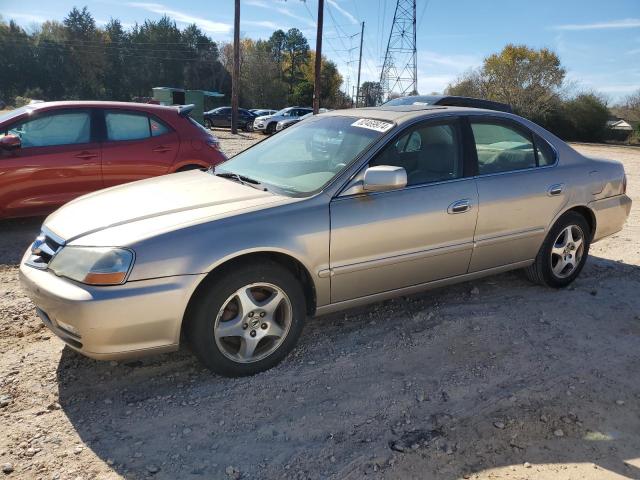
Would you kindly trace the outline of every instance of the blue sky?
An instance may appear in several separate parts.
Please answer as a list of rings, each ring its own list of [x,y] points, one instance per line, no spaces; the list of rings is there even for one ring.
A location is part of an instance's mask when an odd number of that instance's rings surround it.
[[[499,50],[507,43],[521,43],[535,47],[549,47],[557,52],[568,71],[568,77],[575,90],[596,89],[615,101],[640,88],[640,0],[418,0],[418,87],[421,93],[440,91],[461,73],[480,64],[485,56]],[[48,2],[37,0],[0,0],[0,11],[4,19],[13,18],[27,28],[48,19],[61,20],[72,7],[87,5],[99,24],[117,17],[126,25],[158,18],[164,13],[174,18],[180,26],[195,22],[216,41],[230,41],[232,37],[233,0],[59,0]],[[357,51],[361,21],[365,21],[363,64],[363,80],[378,79],[396,0],[326,0],[323,53],[337,63],[346,83],[353,85],[357,71]],[[315,22],[318,0],[242,0],[241,32],[244,37],[267,38],[274,29],[297,27],[304,32],[313,48],[315,44]]]

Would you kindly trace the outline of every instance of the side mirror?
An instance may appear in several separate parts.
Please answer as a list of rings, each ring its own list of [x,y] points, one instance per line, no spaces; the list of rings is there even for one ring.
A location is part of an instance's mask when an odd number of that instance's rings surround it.
[[[383,165],[370,167],[365,171],[362,187],[365,192],[378,192],[399,189],[405,187],[407,183],[407,177],[406,170],[402,167]]]
[[[7,150],[11,150],[16,149],[21,147],[21,139],[17,136],[12,134],[8,134],[0,137],[0,148]]]

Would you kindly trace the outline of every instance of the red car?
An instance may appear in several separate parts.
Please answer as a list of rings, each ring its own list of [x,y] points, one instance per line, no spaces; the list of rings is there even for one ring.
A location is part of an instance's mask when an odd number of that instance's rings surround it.
[[[103,188],[150,177],[186,170],[214,166],[227,159],[220,150],[218,140],[206,129],[189,117],[190,106],[176,107],[118,102],[67,102],[34,103],[0,115],[0,218],[34,216],[48,213],[65,203],[81,195]]]

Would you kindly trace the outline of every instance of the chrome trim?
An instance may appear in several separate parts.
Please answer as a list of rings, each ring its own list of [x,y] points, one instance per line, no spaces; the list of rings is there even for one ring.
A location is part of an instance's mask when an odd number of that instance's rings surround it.
[[[62,246],[66,245],[66,241],[50,229],[44,225],[41,228],[41,232],[45,234],[45,235],[53,240],[57,243]]]
[[[346,274],[358,271],[365,270],[407,262],[419,260],[436,256],[469,250],[473,249],[473,242],[464,242],[466,243],[445,246],[387,257],[380,258],[352,264],[339,265],[330,269],[332,275],[337,275]]]
[[[398,189],[378,192],[363,192],[357,193],[338,196],[334,197],[331,201],[340,201],[357,197],[361,197],[393,193],[402,192],[409,190],[420,188],[427,188],[433,186],[452,183],[457,182],[474,180],[475,177],[461,177],[459,178],[439,181],[412,185],[407,186]]]
[[[528,260],[488,269],[424,283],[356,298],[356,299],[347,300],[316,307],[315,316],[319,316],[373,303],[392,298],[404,295],[408,295],[465,281],[472,280],[486,276],[526,267],[532,264],[534,259]]]
[[[478,247],[482,247],[503,242],[508,241],[536,236],[536,235],[545,233],[545,227],[538,227],[531,229],[517,232],[504,235],[481,238],[479,240],[477,237],[474,241],[474,248]]]
[[[516,170],[512,170],[501,172],[490,173],[484,174],[479,174],[472,177],[467,178],[473,178],[475,179],[489,177],[502,175],[515,174],[524,172],[539,171],[545,169],[555,168],[558,164],[558,161],[556,159],[556,163],[552,165],[548,165],[536,167],[532,167]]]

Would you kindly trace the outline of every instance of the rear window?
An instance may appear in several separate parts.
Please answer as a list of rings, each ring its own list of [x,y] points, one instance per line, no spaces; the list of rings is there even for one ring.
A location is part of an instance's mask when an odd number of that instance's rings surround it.
[[[140,140],[158,136],[169,133],[170,129],[157,119],[151,118],[144,114],[127,112],[113,111],[105,111],[105,121],[108,141],[121,141]]]

